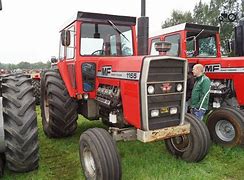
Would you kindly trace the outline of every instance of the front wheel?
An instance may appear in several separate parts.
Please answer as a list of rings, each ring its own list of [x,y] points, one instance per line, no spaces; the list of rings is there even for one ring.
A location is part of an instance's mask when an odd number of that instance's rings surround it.
[[[242,111],[228,107],[223,107],[213,111],[209,116],[207,121],[207,125],[212,139],[214,142],[223,146],[232,147],[237,145],[244,144],[244,114]]]
[[[201,121],[200,121],[192,115],[190,114],[186,114],[185,118],[185,122],[190,124],[191,128],[190,129],[190,134],[175,137],[171,138],[165,140],[166,147],[169,152],[175,156],[180,158],[188,162],[198,162],[202,160],[207,154],[210,146],[211,141],[210,140],[210,136],[207,128],[205,124]]]
[[[86,179],[94,179],[105,180],[109,179],[113,180],[117,180],[121,179],[121,167],[119,155],[117,151],[116,146],[114,141],[110,135],[106,130],[99,128],[94,128],[86,131],[80,136],[80,147],[79,152],[80,156],[80,160]]]
[[[73,135],[77,127],[77,122],[78,116],[77,109],[78,105],[75,99],[70,97],[68,91],[60,74],[57,69],[52,69],[46,71],[42,73],[41,82],[41,112],[43,128],[44,132],[48,137],[53,138],[60,138],[69,136]]]

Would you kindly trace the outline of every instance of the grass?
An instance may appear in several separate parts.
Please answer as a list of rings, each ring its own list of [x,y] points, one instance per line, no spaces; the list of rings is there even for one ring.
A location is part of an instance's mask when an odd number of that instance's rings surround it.
[[[117,143],[122,162],[122,178],[125,180],[132,180],[136,179],[143,180],[149,180],[153,179],[157,180],[168,179],[166,180],[183,179],[211,179],[215,180],[222,179],[243,179],[244,175],[244,149],[238,148],[223,148],[216,145],[212,145],[209,153],[205,159],[199,163],[187,163],[179,159],[175,158],[167,152],[163,142],[158,142],[145,144],[138,141],[124,142],[122,141]],[[48,139],[44,134],[41,123],[40,110],[38,106],[37,108],[39,131],[40,154],[39,169],[28,173],[15,173],[6,169],[3,179],[10,180],[16,179],[21,180],[64,180],[68,179],[72,180],[77,179],[85,179],[79,161],[78,147],[79,137],[82,132],[91,127],[104,127],[100,122],[96,121],[94,122],[86,120],[80,116],[78,123],[78,128],[73,137],[61,139]]]

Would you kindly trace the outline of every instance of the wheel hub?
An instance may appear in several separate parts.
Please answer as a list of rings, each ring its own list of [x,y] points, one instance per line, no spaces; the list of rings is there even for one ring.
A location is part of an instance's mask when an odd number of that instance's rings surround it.
[[[182,135],[184,136],[179,136],[172,138],[171,137],[171,142],[173,146],[177,151],[181,152],[185,152],[188,147],[190,143],[188,135]]]
[[[233,140],[235,138],[235,134],[236,134],[234,126],[227,120],[221,120],[217,122],[215,126],[215,130],[217,135],[221,140],[229,142]]]
[[[89,177],[91,177],[91,179],[96,179],[96,168],[94,159],[92,153],[89,148],[85,147],[83,151],[84,163],[85,168],[88,173],[89,173]]]

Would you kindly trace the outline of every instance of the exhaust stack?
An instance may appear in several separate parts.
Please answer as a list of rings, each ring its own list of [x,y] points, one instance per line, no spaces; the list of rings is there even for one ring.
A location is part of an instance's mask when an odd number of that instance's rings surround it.
[[[149,25],[149,17],[147,17],[145,16],[146,12],[146,4],[145,0],[141,0],[141,16],[142,17],[138,18],[138,41],[137,39],[138,47],[138,55],[147,55],[148,53],[148,47]]]

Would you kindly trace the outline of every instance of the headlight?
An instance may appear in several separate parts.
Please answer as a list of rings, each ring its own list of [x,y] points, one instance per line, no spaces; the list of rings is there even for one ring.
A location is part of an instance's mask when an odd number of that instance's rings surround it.
[[[181,83],[179,83],[178,85],[177,83],[176,89],[178,92],[182,91],[183,87]]]
[[[159,115],[159,110],[151,110],[151,117],[158,117]]]
[[[147,89],[148,90],[148,94],[153,94],[155,90],[153,85],[149,85]]]
[[[83,94],[83,99],[87,100],[89,97],[89,95],[87,94]]]
[[[171,113],[169,114],[177,114],[177,107],[171,107],[169,112]]]

